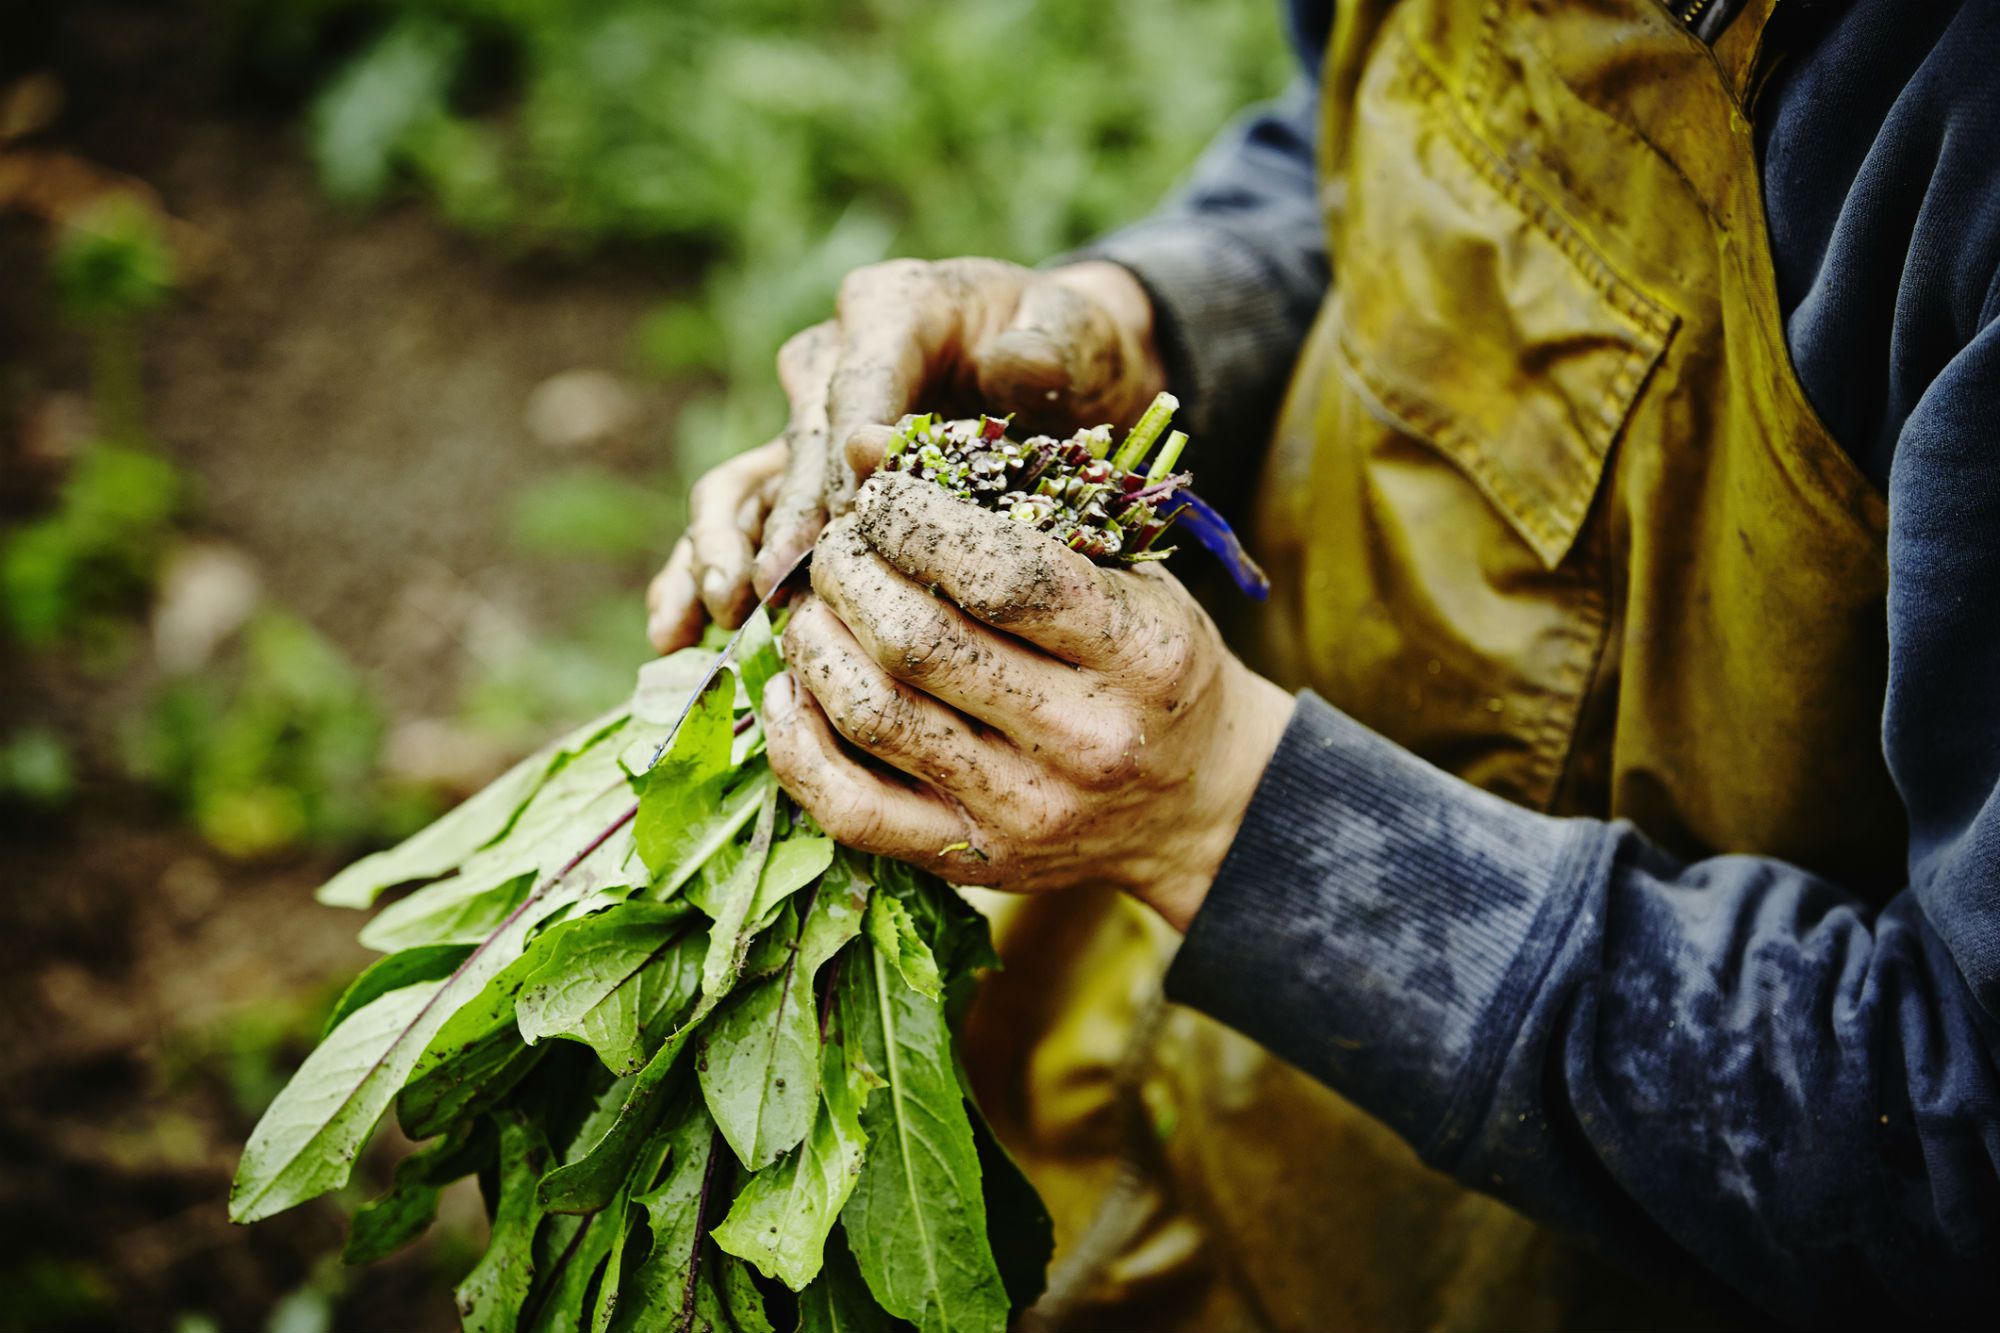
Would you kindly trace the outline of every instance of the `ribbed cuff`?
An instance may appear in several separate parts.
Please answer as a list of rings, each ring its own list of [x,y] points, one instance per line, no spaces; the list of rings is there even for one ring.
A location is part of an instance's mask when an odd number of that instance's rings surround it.
[[[1304,331],[1257,249],[1227,228],[1182,215],[1145,221],[1098,240],[1062,260],[1103,259],[1127,268],[1147,292],[1154,307],[1155,337],[1169,385],[1183,402],[1182,425],[1197,440],[1234,436],[1245,422],[1261,422],[1273,415],[1275,399],[1294,363]]]
[[[1553,819],[1508,803],[1430,766],[1306,692],[1250,805],[1243,825],[1167,979],[1168,994],[1240,1030],[1387,1122],[1434,1162],[1449,1158],[1463,1134],[1483,1114],[1499,1064],[1590,876],[1607,874],[1611,838],[1599,823]]]

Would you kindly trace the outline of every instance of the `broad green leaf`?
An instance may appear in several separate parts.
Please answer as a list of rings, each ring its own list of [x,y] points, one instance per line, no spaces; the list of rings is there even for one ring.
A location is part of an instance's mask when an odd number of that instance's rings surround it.
[[[863,1106],[862,1121],[870,1147],[841,1221],[869,1289],[884,1308],[929,1333],[1003,1333],[1010,1306],[988,1239],[980,1164],[952,1060],[951,1041],[940,1003],[905,984],[891,963],[865,942],[843,966],[837,985],[843,1036],[886,1084]]]
[[[966,1100],[980,1164],[988,1220],[987,1229],[1010,1305],[1016,1310],[1029,1309],[1046,1289],[1048,1268],[1054,1249],[1053,1221],[1037,1190],[998,1139],[968,1092]]]
[[[799,1296],[798,1333],[894,1333],[900,1325],[878,1305],[861,1276],[844,1238],[835,1235],[827,1240],[825,1264],[818,1276]]]
[[[638,853],[655,877],[678,866],[688,848],[699,843],[712,828],[722,789],[730,774],[734,681],[724,672],[697,699],[657,765],[628,779],[640,803],[634,831]]]
[[[382,910],[362,928],[358,940],[366,947],[387,953],[432,945],[472,945],[485,938],[523,902],[537,881],[535,867],[509,863],[494,873],[476,875],[460,874],[431,884]]]
[[[468,946],[446,945],[409,949],[379,960],[364,971],[343,993],[325,1023],[321,1033],[322,1041],[346,1018],[382,994],[424,981],[443,980],[462,963],[470,950]]]
[[[700,961],[706,950],[706,932],[687,928],[691,908],[683,903],[631,902],[580,921],[558,943],[518,997],[516,1016],[521,1037],[532,1044],[548,1037],[567,1037],[590,1045],[614,1074],[630,1074],[641,1068],[666,1029],[698,994]]]
[[[354,1157],[407,1072],[408,1062],[392,1063],[391,1056],[406,1050],[411,1062],[417,1052],[407,1037],[429,1023],[450,980],[420,983],[383,994],[350,1016],[307,1059],[265,1113],[248,1142],[231,1190],[230,1216],[236,1222],[255,1221],[346,1183]]]
[[[549,1212],[571,1214],[593,1213],[611,1204],[660,1120],[679,1081],[672,1077],[692,1030],[701,1015],[701,1011],[665,1042],[627,1086],[625,1100],[612,1124],[588,1150],[545,1177],[540,1185],[542,1201]]]
[[[545,1214],[535,1244],[536,1286],[524,1308],[521,1323],[528,1333],[581,1333],[592,1311],[586,1299],[591,1285],[617,1240],[609,1209],[586,1215]],[[564,1163],[580,1160],[610,1129],[624,1105],[632,1080],[622,1077],[601,1090],[561,1151]]]
[[[833,857],[834,845],[832,839],[822,836],[794,836],[775,843],[759,879],[756,897],[749,914],[751,921],[764,922],[780,902],[810,883],[826,870]]]
[[[609,1333],[624,1298],[626,1284],[619,1280],[628,1268],[624,1253],[631,1237],[641,1195],[653,1187],[663,1169],[678,1156],[679,1143],[669,1134],[656,1134],[643,1143],[606,1209],[597,1214],[597,1225],[608,1228],[611,1233],[606,1249],[605,1276],[598,1290],[590,1323],[591,1333]]]
[[[433,1034],[410,1070],[406,1084],[396,1098],[398,1119],[406,1135],[423,1138],[503,1094],[535,1064],[541,1053],[525,1046],[516,1026],[516,1005],[522,989],[578,922],[561,922],[541,932],[505,967],[497,972]]]
[[[765,799],[776,790],[776,780],[766,767],[752,774],[724,796],[709,814],[700,817],[697,825],[684,829],[684,835],[673,843],[678,859],[654,875],[650,896],[662,899],[669,898],[725,847],[757,813]]]
[[[784,668],[767,610],[759,606],[745,622],[735,651],[734,668],[742,683],[744,700],[749,707],[761,711],[763,692],[770,679]]]
[[[396,1167],[391,1187],[382,1195],[355,1210],[342,1257],[346,1264],[357,1265],[378,1261],[416,1238],[434,1219],[442,1186],[480,1169],[493,1157],[494,1138],[486,1121],[465,1121],[453,1127],[451,1132],[405,1157]]]
[[[709,675],[719,651],[693,646],[649,662],[639,669],[630,707],[632,714],[642,721],[661,726],[671,726],[684,710],[688,699]],[[732,695],[732,709],[743,705]]]
[[[326,905],[361,908],[368,907],[383,890],[402,883],[439,877],[464,862],[470,855],[507,833],[522,810],[546,780],[624,720],[623,709],[592,722],[524,760],[449,813],[397,846],[356,861],[317,891],[318,900]]]
[[[266,1111],[245,1148],[232,1190],[231,1215],[235,1221],[253,1221],[345,1184],[360,1148],[439,1030],[497,974],[520,957],[537,920],[586,892],[584,880],[551,876],[489,937],[477,945],[448,980],[391,991],[353,1014],[308,1060]]]
[[[935,958],[922,937],[907,906],[892,893],[884,892],[872,896],[866,915],[866,927],[871,942],[878,953],[893,964],[905,983],[927,997],[935,999],[942,996],[942,985]]]
[[[728,1217],[713,1233],[717,1244],[798,1292],[820,1273],[829,1235],[861,1169],[867,1140],[860,1123],[860,1109],[878,1080],[851,1060],[842,1042],[830,1038],[822,1048],[822,1096],[811,1131],[797,1148],[768,1169],[753,1174],[738,1195]]]
[[[536,1186],[553,1157],[541,1128],[518,1110],[499,1115],[500,1142],[499,1196],[485,1253],[454,1292],[465,1333],[515,1333],[519,1315],[534,1282],[533,1242],[542,1214]]]
[[[774,788],[761,803],[750,843],[726,881],[719,886],[713,896],[713,924],[703,968],[703,992],[711,1004],[719,1001],[733,986],[753,936],[755,923],[750,914],[773,839],[777,798]]]
[[[652,1241],[650,1252],[618,1293],[612,1333],[772,1333],[760,1297],[740,1262],[715,1248],[707,1239],[704,1207],[718,1209],[730,1167],[719,1158],[714,1129],[697,1098],[689,1098],[668,1132],[670,1147],[664,1179],[637,1201],[646,1209]]]
[[[819,1012],[813,982],[821,966],[860,931],[866,888],[851,876],[828,876],[826,885],[814,895],[788,959],[776,973],[737,992],[702,1029],[699,1080],[712,1117],[746,1169],[757,1172],[800,1143],[812,1127],[818,1098],[819,1052]]]

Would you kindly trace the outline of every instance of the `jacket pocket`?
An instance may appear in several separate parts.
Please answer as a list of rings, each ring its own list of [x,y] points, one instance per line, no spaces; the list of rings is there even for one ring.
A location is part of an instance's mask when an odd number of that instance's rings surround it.
[[[1613,271],[1560,212],[1473,131],[1466,110],[1402,36],[1398,59],[1377,61],[1355,111],[1378,122],[1354,137],[1357,155],[1349,169],[1370,187],[1352,191],[1341,226],[1348,240],[1335,279],[1338,354],[1343,374],[1389,424],[1445,454],[1473,481],[1548,570],[1559,566],[1576,541],[1618,435],[1678,321]]]

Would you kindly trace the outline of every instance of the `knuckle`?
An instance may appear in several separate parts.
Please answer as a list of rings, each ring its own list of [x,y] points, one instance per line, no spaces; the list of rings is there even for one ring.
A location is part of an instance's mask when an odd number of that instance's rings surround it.
[[[830,324],[823,323],[811,326],[794,334],[785,341],[777,353],[776,364],[781,379],[788,381],[806,374],[828,344],[832,330]]]
[[[895,259],[872,264],[849,272],[841,282],[837,300],[838,307],[844,312],[854,305],[867,299],[878,291],[923,280],[932,266],[923,261],[911,259]]]
[[[885,668],[900,679],[921,688],[957,678],[970,646],[948,618],[942,615],[912,615],[895,618],[885,632],[879,645]]]
[[[1130,783],[1138,774],[1146,738],[1143,729],[1136,719],[1122,713],[1094,721],[1075,741],[1072,751],[1073,771],[1079,786],[1088,791],[1101,792],[1117,789]]]
[[[730,477],[727,471],[728,464],[724,464],[705,473],[695,482],[690,491],[691,526],[705,518],[712,519],[717,516],[717,511],[730,507],[728,497],[723,493],[730,489]]]
[[[916,726],[915,707],[899,691],[876,682],[856,680],[845,694],[834,721],[843,734],[856,743],[872,751],[902,752],[912,740]]]

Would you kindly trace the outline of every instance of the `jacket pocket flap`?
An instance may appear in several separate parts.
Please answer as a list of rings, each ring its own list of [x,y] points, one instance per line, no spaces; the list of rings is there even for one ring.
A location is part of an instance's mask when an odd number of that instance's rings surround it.
[[[1678,320],[1620,277],[1552,206],[1476,136],[1435,75],[1406,47],[1402,61],[1377,63],[1391,72],[1361,89],[1359,115],[1385,110],[1375,99],[1422,103],[1419,115],[1404,107],[1380,115],[1376,125],[1396,132],[1359,134],[1348,177],[1365,187],[1351,190],[1343,229],[1352,240],[1335,275],[1339,345],[1345,373],[1392,424],[1444,452],[1474,481],[1549,569],[1563,562],[1587,515],[1610,450]]]

